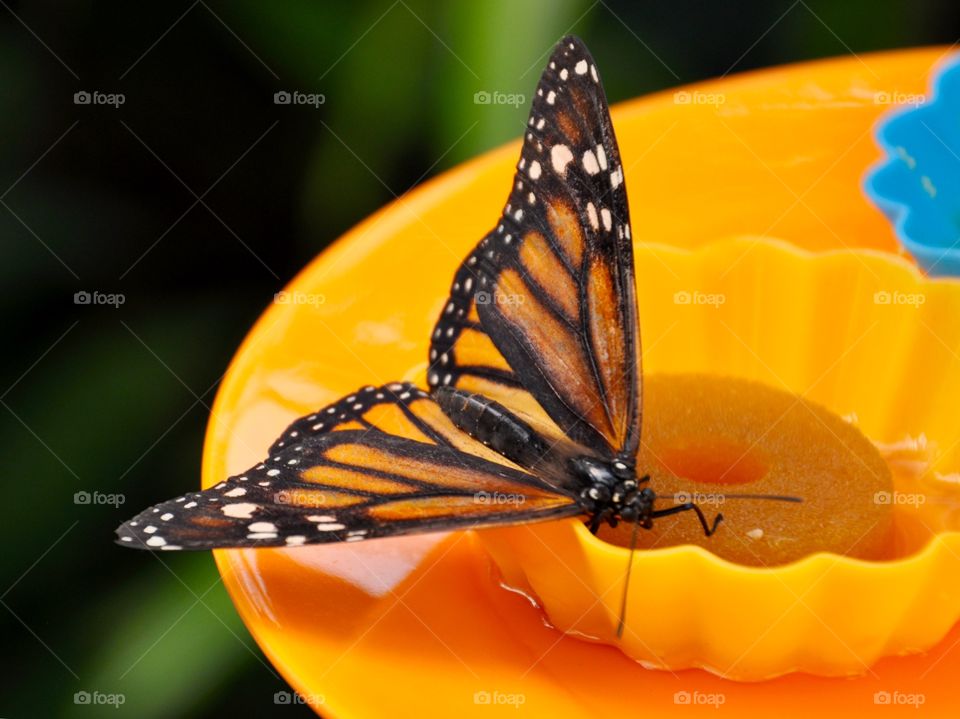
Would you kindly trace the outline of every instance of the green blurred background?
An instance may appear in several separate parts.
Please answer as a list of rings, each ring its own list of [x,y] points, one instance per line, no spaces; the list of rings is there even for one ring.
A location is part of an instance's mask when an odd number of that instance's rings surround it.
[[[545,51],[568,30],[584,37],[600,65],[611,101],[725,73],[845,53],[958,40],[960,9],[955,3],[896,0],[738,2],[544,0],[428,3],[424,0],[323,2],[0,2],[0,268],[4,351],[0,357],[0,513],[0,628],[5,670],[0,673],[0,717],[93,716],[311,716],[307,707],[275,704],[274,693],[288,691],[240,623],[208,554],[154,557],[113,546],[113,527],[143,506],[196,487],[208,407],[232,354],[257,316],[291,277],[338,235],[415,183],[521,134],[527,107],[476,105],[478,90],[531,94]],[[121,709],[74,704],[75,691],[123,694]],[[279,90],[324,94],[319,108],[273,104]],[[74,92],[124,93],[123,106],[76,105]],[[74,304],[79,291],[124,294],[121,307]],[[74,503],[79,491],[123,494],[123,506]]]

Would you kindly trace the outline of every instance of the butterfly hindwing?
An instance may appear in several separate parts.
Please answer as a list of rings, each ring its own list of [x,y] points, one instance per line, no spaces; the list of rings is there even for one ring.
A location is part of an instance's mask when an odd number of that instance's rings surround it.
[[[573,498],[525,472],[455,428],[428,394],[409,384],[396,383],[378,388],[368,387],[292,424],[274,445],[266,461],[205,491],[192,493],[150,508],[120,527],[117,538],[128,546],[155,549],[203,549],[233,547],[290,546],[511,523],[578,514],[580,510]]]
[[[581,41],[567,37],[557,45],[538,85],[513,186],[499,223],[476,247],[456,273],[449,300],[432,335],[430,387],[451,386],[482,393],[528,414],[545,413],[562,432],[579,444],[632,460],[638,448],[640,432],[641,374],[631,234],[621,160],[595,63]]]

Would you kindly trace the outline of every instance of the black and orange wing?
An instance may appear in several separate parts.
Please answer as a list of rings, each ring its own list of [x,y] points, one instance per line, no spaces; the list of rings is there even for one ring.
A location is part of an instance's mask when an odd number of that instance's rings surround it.
[[[562,433],[585,447],[633,462],[639,445],[642,395],[639,341],[631,234],[622,165],[607,105],[594,61],[581,41],[567,36],[556,46],[537,88],[513,187],[498,224],[477,246],[456,272],[450,296],[432,335],[428,381],[431,387],[449,386],[481,393],[520,413],[552,421]]]
[[[581,512],[573,497],[524,471],[456,429],[428,394],[410,384],[397,383],[377,388],[370,386],[292,424],[274,444],[266,461],[205,491],[190,493],[145,510],[117,529],[118,542],[129,547],[166,550],[307,545],[335,541],[350,541],[403,534],[518,523],[576,515]]]

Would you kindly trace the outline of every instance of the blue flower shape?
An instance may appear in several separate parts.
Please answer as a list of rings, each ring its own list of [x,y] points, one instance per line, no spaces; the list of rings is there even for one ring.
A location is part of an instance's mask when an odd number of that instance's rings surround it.
[[[865,190],[870,198],[891,220],[901,243],[927,273],[934,276],[960,276],[960,55],[956,55],[946,64],[934,81],[931,97],[906,110],[887,115],[878,125],[875,136],[887,156],[870,171],[865,180]]]

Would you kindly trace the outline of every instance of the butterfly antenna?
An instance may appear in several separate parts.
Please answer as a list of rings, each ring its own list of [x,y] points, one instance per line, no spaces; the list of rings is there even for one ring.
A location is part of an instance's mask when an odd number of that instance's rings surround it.
[[[630,544],[630,551],[627,569],[625,575],[624,586],[621,599],[621,604],[617,629],[617,638],[621,640],[625,626],[625,620],[627,605],[628,589],[631,576],[634,556],[638,540],[638,536],[640,524],[639,521],[634,521]]]
[[[730,498],[739,499],[762,500],[780,501],[796,503],[800,503],[804,501],[801,497],[786,495],[752,494],[746,493],[723,493],[718,495],[724,499]]]

